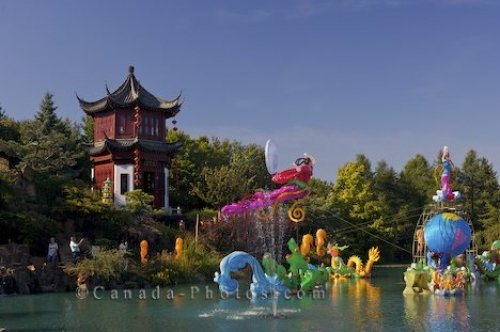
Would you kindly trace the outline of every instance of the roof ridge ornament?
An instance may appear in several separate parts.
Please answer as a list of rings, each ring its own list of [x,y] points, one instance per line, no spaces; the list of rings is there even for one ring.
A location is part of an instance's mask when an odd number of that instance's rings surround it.
[[[111,96],[112,94],[109,89],[107,83],[107,81],[105,81],[105,86],[106,92],[108,96]]]
[[[135,69],[133,65],[130,65],[129,68],[129,75],[134,75],[134,71]]]

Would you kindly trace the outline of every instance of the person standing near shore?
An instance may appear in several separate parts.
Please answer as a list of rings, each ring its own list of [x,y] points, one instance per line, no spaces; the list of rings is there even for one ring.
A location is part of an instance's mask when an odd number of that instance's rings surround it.
[[[122,240],[119,246],[118,250],[121,256],[121,263],[123,267],[123,270],[126,271],[128,270],[128,258],[126,257],[128,248],[128,243],[125,239],[123,240]]]
[[[76,239],[73,235],[70,239],[70,244],[69,244],[72,255],[72,260],[73,264],[76,264],[80,258],[81,256],[80,245],[81,245],[83,241],[83,237],[77,244]]]
[[[57,242],[56,242],[54,237],[51,237],[50,240],[48,247],[47,259],[47,263],[55,262],[57,259],[59,249],[58,246]]]

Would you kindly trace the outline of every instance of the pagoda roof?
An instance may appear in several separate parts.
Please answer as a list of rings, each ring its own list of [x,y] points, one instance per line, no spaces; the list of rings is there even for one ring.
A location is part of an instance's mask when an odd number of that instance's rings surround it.
[[[94,114],[116,108],[126,108],[138,106],[143,109],[154,111],[164,112],[170,117],[175,116],[179,111],[182,104],[181,97],[181,93],[173,99],[169,100],[158,97],[149,92],[139,83],[134,74],[134,67],[130,66],[128,75],[124,82],[113,92],[110,92],[106,85],[107,95],[101,99],[91,102],[83,100],[77,94],[77,98],[83,111],[89,115],[94,115]]]
[[[131,151],[138,147],[143,151],[165,153],[174,153],[178,151],[182,148],[182,142],[179,141],[172,143],[158,141],[144,140],[136,138],[130,139],[111,139],[107,138],[107,139],[97,142],[84,144],[91,156],[95,156],[105,152],[110,152]]]

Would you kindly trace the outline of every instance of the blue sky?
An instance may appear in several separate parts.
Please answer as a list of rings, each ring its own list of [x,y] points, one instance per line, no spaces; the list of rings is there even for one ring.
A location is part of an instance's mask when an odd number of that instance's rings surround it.
[[[325,180],[334,180],[339,166],[354,158],[357,153],[365,153],[374,164],[383,159],[399,171],[407,160],[420,153],[432,162],[442,145],[449,145],[454,160],[459,165],[468,149],[473,149],[493,163],[498,172],[500,161],[500,2],[495,0],[335,0],[296,1],[67,1],[0,1],[0,105],[8,115],[17,119],[33,118],[45,91],[53,92],[59,115],[78,122],[83,116],[74,93],[90,101],[105,96],[105,83],[112,91],[125,79],[129,65],[134,65],[136,76],[151,93],[170,99],[182,90],[186,102],[177,118],[179,128],[194,137],[206,135],[262,145],[271,137],[279,147],[280,169],[289,166],[295,158],[307,151],[318,159],[315,175]]]

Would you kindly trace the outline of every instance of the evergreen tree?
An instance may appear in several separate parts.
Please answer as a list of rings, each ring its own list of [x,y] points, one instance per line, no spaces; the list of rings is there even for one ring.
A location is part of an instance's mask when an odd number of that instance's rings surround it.
[[[88,143],[92,143],[94,140],[94,120],[91,116],[85,115],[82,119],[83,124],[82,127],[82,132],[83,130],[82,137],[83,141]]]
[[[5,115],[0,108],[0,152],[11,158],[19,159],[20,153],[22,148],[19,144],[20,137],[19,126],[17,122],[10,118]]]
[[[416,210],[412,208],[404,194],[406,189],[395,170],[384,161],[378,163],[373,180],[374,203],[378,216],[370,226],[370,230],[375,234],[386,240],[403,248],[410,250],[410,246],[414,228],[419,215],[421,211],[420,207]],[[408,259],[408,254],[401,250],[397,250],[394,246],[385,246],[383,249],[384,256],[392,260],[404,258]]]
[[[436,168],[434,172],[423,155],[418,154],[407,162],[400,175],[400,180],[402,187],[402,194],[406,201],[410,204],[411,208],[423,209],[426,204],[432,202],[432,197],[439,188],[440,190],[439,178],[440,174]]]
[[[497,199],[495,203],[487,203],[486,208],[486,213],[481,216],[481,223],[482,229],[477,233],[476,238],[478,247],[485,250],[489,248],[494,241],[500,239],[500,200]]]
[[[479,158],[475,150],[470,150],[465,157],[461,168],[457,172],[455,184],[455,189],[459,190],[463,196],[462,201],[477,231],[483,229],[482,219],[488,212],[488,205],[497,206],[499,199],[499,191],[500,189],[496,173],[493,168],[493,165],[484,157]]]
[[[48,135],[52,131],[60,131],[62,128],[61,120],[57,117],[56,112],[57,107],[54,104],[53,99],[53,95],[47,91],[43,98],[38,111],[35,116],[35,121],[40,127],[39,129],[43,135]]]
[[[64,174],[74,176],[75,168],[79,162],[83,163],[83,159],[84,154],[80,142],[80,137],[79,128],[66,119],[62,120],[55,113],[56,108],[53,101],[53,94],[46,93],[41,103],[40,108],[33,121],[26,121],[21,123],[21,138],[23,145],[23,162],[37,172],[48,173],[52,175],[60,175]]]

